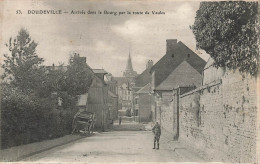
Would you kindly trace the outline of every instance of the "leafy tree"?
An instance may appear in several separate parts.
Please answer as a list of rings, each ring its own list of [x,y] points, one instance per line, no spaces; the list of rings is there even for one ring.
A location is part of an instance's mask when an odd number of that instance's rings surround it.
[[[200,48],[206,51],[215,61],[215,67],[226,67],[232,69],[238,69],[242,72],[247,72],[252,75],[256,75],[258,71],[259,57],[259,39],[258,41],[259,33],[258,8],[258,2],[249,2],[241,1],[235,2],[230,1],[226,2],[201,2],[199,10],[197,11],[195,21],[191,28],[195,36],[197,43],[197,48]]]
[[[6,81],[25,92],[29,93],[41,88],[44,82],[44,73],[45,71],[41,64],[44,60],[37,55],[36,52],[37,43],[32,40],[27,30],[23,29],[21,29],[18,34],[18,35],[15,39],[10,38],[9,42],[10,43],[5,45],[9,48],[10,54],[4,54],[5,59],[2,68],[4,68],[4,73],[2,77],[3,80]]]
[[[86,93],[89,89],[93,79],[94,74],[90,67],[86,64],[86,61],[84,57],[80,57],[78,53],[77,55],[76,52],[74,55],[70,57],[69,64],[67,68],[66,75],[66,87],[69,95],[78,95]]]
[[[46,78],[47,76],[47,82],[46,86],[48,86],[48,88],[51,92],[55,92],[62,91],[63,88],[66,89],[65,86],[66,85],[65,81],[66,71],[64,70],[64,66],[62,65],[57,66],[56,68],[52,67],[52,66],[48,68],[47,74]]]

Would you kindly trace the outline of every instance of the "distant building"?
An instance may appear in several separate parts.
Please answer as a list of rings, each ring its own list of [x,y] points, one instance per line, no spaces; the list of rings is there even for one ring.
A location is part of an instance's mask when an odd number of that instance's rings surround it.
[[[112,81],[116,81],[117,88],[116,89],[116,93],[118,96],[118,106],[120,111],[119,114],[120,115],[122,116],[126,114],[126,110],[133,110],[133,87],[135,84],[135,77],[137,76],[137,72],[133,70],[132,62],[130,52],[127,61],[126,68],[124,72],[122,77],[112,77]]]
[[[108,93],[108,99],[109,115],[109,119],[110,119],[114,120],[118,118],[118,96],[109,90]]]
[[[133,108],[134,116],[136,116],[136,121],[143,121],[148,122],[146,121],[151,121],[152,114],[151,107],[152,96],[151,83],[151,78],[150,69],[151,69],[153,65],[153,61],[151,60],[149,60],[146,65],[146,69],[139,75],[135,78],[135,85],[133,88],[133,97],[134,103]]]
[[[111,91],[113,94],[117,95],[117,81],[115,80],[114,79],[111,73],[107,73],[109,74],[106,74],[106,83],[108,84],[108,88],[110,92]]]
[[[151,84],[149,83],[143,87],[135,93],[134,99],[134,103],[135,115],[138,116],[136,121],[143,122],[148,122],[152,121],[152,113],[151,106],[153,98],[152,94],[151,93]]]
[[[117,77],[113,78],[117,81],[117,92],[118,96],[119,110],[123,110],[122,113],[123,116],[127,110],[131,110],[132,108],[132,99],[133,97],[132,92],[132,88],[134,84],[135,83],[130,83],[132,82],[128,79],[124,77]]]

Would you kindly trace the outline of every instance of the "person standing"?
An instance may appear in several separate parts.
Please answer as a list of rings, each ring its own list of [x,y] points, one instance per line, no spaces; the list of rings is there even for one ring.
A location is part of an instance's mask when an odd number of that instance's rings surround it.
[[[154,145],[153,149],[155,149],[156,145],[157,142],[157,149],[159,149],[159,142],[161,133],[161,129],[159,124],[157,121],[155,125],[152,129],[152,131],[154,135]]]
[[[119,125],[121,125],[122,118],[120,116],[119,119]]]

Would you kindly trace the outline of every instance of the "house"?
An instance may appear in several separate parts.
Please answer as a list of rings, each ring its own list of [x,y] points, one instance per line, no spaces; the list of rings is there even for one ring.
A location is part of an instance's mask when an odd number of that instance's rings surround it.
[[[118,117],[118,96],[114,94],[114,93],[109,90],[108,91],[108,99],[109,115],[109,119],[114,120],[116,120]]]
[[[152,114],[151,107],[152,99],[153,97],[151,93],[151,84],[149,83],[143,87],[136,92],[134,98],[134,107],[136,116],[138,116],[138,121],[141,122],[150,122],[152,118]]]
[[[173,100],[173,90],[184,86],[187,88],[193,89],[202,85],[202,73],[206,62],[184,44],[180,40],[178,43],[176,39],[166,40],[166,54],[151,68],[150,73],[152,74],[151,87],[153,94],[152,109],[153,121],[157,121],[161,124],[162,130],[165,135],[170,138],[174,138],[173,132],[176,127],[176,119],[175,115],[178,113],[174,107],[178,102]]]
[[[139,75],[135,78],[135,88],[139,88],[139,89],[143,87],[149,83],[151,83],[151,78],[150,69],[151,69],[153,65],[153,61],[152,60],[148,60],[147,64],[146,65],[146,69]]]
[[[95,75],[92,81],[92,83],[90,87],[88,92],[87,105],[87,111],[95,113],[96,117],[96,120],[95,127],[104,131],[108,128],[109,120],[108,122],[109,116],[108,97],[108,87],[104,80],[104,76],[107,72],[102,69],[93,69],[94,75]]]
[[[132,92],[132,88],[134,84],[133,81],[131,84],[131,80],[128,79],[124,77],[116,77],[114,78],[117,82],[117,92],[118,96],[119,110],[119,114],[120,116],[124,116],[126,115],[126,111],[132,109],[132,99],[133,95]]]
[[[117,81],[113,79],[113,75],[110,73],[109,73],[105,75],[105,82],[107,83],[109,91],[110,91],[114,94],[117,95]]]
[[[151,91],[151,77],[150,70],[153,65],[153,61],[149,59],[146,65],[146,69],[139,75],[135,78],[135,85],[132,90],[133,92],[133,97],[134,103],[133,108],[134,116],[137,117],[136,121],[146,121],[144,122],[150,121],[151,113],[151,96],[152,98]]]
[[[74,54],[78,61],[86,66],[86,68],[90,70],[93,77],[90,87],[85,92],[85,94],[79,95],[78,96],[78,101],[76,105],[80,111],[87,111],[95,113],[96,117],[96,121],[95,125],[96,129],[106,130],[108,127],[109,121],[108,123],[109,115],[109,110],[108,103],[109,105],[108,98],[108,87],[104,80],[104,76],[108,73],[103,69],[92,69],[86,62],[86,57],[80,57],[79,54]],[[47,67],[47,70],[60,70],[67,71],[69,67],[65,66],[57,66],[53,65]],[[72,60],[69,62],[73,62]]]

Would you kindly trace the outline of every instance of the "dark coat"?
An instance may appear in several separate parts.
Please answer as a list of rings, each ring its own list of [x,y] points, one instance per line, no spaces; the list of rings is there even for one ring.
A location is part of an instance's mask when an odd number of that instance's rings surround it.
[[[152,128],[152,132],[153,132],[155,136],[160,137],[161,133],[161,128],[159,124],[154,124],[156,125]]]

